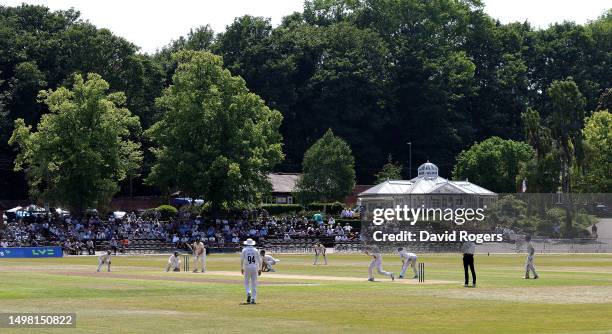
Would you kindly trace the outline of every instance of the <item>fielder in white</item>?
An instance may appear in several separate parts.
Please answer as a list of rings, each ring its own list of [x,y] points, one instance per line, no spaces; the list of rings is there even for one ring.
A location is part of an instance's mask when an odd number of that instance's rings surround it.
[[[180,257],[178,252],[174,252],[174,254],[169,257],[168,264],[166,269],[166,273],[167,272],[171,270],[175,272],[180,272],[180,263],[181,265]]]
[[[261,276],[261,269],[262,261],[258,250],[254,247],[255,241],[250,238],[243,243],[246,247],[242,250],[241,257],[241,272],[244,276],[244,284],[247,296],[247,300],[246,303],[255,304],[257,296],[257,279],[260,274]]]
[[[534,276],[534,280],[539,278],[539,276],[536,271],[534,263],[535,249],[531,241],[531,236],[527,235],[529,236],[526,236],[527,246],[527,251],[528,255],[526,260],[525,269],[526,271],[524,279],[529,279],[530,277],[530,272],[532,272]]]
[[[98,265],[97,272],[100,272],[100,270],[104,264],[107,264],[107,271],[110,272],[111,272],[111,252],[109,249],[106,253],[98,257]]]
[[[261,271],[264,272],[273,272],[277,271],[272,267],[275,265],[280,262],[280,260],[275,258],[268,254],[268,256],[265,251],[266,250],[261,250],[260,253],[262,261],[262,267]]]
[[[318,263],[319,257],[320,256],[323,258],[325,266],[326,264],[327,266],[326,252],[326,248],[321,243],[317,243],[314,248],[315,254],[315,259],[313,265],[315,265]]]
[[[201,263],[201,271],[203,274],[206,270],[206,249],[204,245],[201,240],[198,240],[193,243],[193,245],[188,244],[188,246],[192,251],[194,255],[194,268],[193,273],[198,272],[198,263]]]
[[[413,253],[411,253],[401,247],[399,249],[398,247],[398,251],[401,261],[402,259],[402,269],[399,278],[402,279],[405,277],[405,274],[409,266],[411,267],[414,274],[413,279],[419,278],[418,277],[416,266],[417,260],[417,255]]]
[[[383,270],[382,263],[382,255],[379,250],[377,246],[371,246],[373,247],[369,250],[366,249],[365,253],[373,258],[369,266],[369,277],[368,281],[374,281],[374,277],[373,272],[376,267],[378,274],[384,275],[390,277],[393,282],[395,280],[393,272],[387,272]]]

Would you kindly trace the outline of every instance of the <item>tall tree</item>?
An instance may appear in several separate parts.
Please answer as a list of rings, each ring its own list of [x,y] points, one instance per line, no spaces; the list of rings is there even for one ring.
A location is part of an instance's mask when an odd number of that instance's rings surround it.
[[[458,179],[468,179],[478,184],[495,192],[511,193],[516,191],[520,181],[517,178],[522,164],[526,163],[534,158],[534,150],[526,143],[509,140],[504,140],[498,137],[491,137],[480,143],[475,143],[469,150],[463,151],[457,156],[457,163],[453,170],[453,178]]]
[[[582,135],[581,131],[582,125],[585,115],[584,107],[586,102],[579,90],[575,82],[570,78],[566,80],[560,81],[554,81],[547,91],[547,93],[551,101],[551,107],[552,111],[550,125],[553,136],[560,148],[561,153],[560,157],[561,173],[561,184],[563,192],[569,193],[571,184],[570,177],[570,168],[574,162],[574,157],[576,156],[576,162],[580,165],[582,161]]]
[[[535,53],[533,58],[529,59],[530,78],[532,90],[538,92],[545,92],[558,79],[571,77],[585,98],[585,106],[587,110],[594,110],[601,90],[612,86],[612,69],[609,65],[612,60],[612,55],[609,51],[612,46],[612,9],[605,14],[597,20],[584,25],[568,22],[556,23],[546,29],[535,31],[532,35],[535,40],[534,49]],[[547,103],[548,94],[537,94],[531,103],[546,117],[553,112],[551,105]]]
[[[337,23],[329,26],[321,31],[321,53],[312,75],[307,81],[297,108],[293,128],[302,133],[302,137],[307,139],[306,144],[323,135],[324,129],[330,128],[339,136],[347,141],[354,153],[357,164],[356,173],[362,175],[372,174],[385,159],[385,154],[379,145],[371,145],[379,138],[385,135],[385,123],[389,121],[389,111],[384,101],[389,98],[388,94],[389,88],[388,84],[389,74],[386,45],[377,33],[369,29],[361,29],[347,23]]]
[[[582,168],[584,156],[581,129],[585,114],[584,109],[586,100],[571,77],[566,80],[560,81],[554,81],[547,91],[551,106],[550,127],[553,138],[559,147],[561,188],[563,192],[567,194],[564,203],[565,218],[564,235],[569,237],[573,236],[576,232],[573,227],[574,211],[572,195],[570,193],[572,181],[571,167],[575,163],[578,168]]]
[[[78,74],[73,77],[74,83],[72,89],[61,87],[56,90],[41,91],[39,98],[49,107],[50,113],[43,115],[35,131],[21,119],[15,120],[15,128],[9,143],[20,148],[15,163],[15,170],[25,170],[30,186],[30,193],[36,198],[57,205],[66,206],[79,213],[87,207],[104,207],[119,189],[117,183],[141,163],[142,157],[139,144],[130,140],[130,136],[137,134],[140,130],[139,120],[123,107],[126,101],[125,95],[119,92],[108,94],[109,86],[98,74],[89,74],[86,81]]]
[[[219,35],[215,49],[222,55],[230,71],[245,78],[250,88],[262,96],[269,103],[283,113],[284,122],[281,128],[287,145],[287,166],[295,168],[310,144],[323,135],[325,129],[330,128],[347,140],[355,150],[360,173],[370,176],[384,159],[384,153],[371,143],[380,136],[387,116],[385,100],[388,89],[388,64],[386,44],[374,30],[361,29],[347,22],[339,22],[323,27],[308,24],[304,16],[296,14],[286,18],[279,28],[272,29],[269,20],[247,16],[236,19],[226,32]]]
[[[363,0],[363,4],[355,13],[355,21],[378,32],[387,43],[389,51],[388,58],[391,65],[390,82],[393,98],[386,102],[391,104],[390,122],[384,125],[384,134],[379,141],[388,146],[397,146],[397,142],[412,142],[413,154],[417,160],[434,159],[443,171],[450,171],[453,162],[448,157],[454,156],[461,148],[465,137],[470,137],[473,131],[469,117],[456,111],[477,88],[475,79],[476,66],[465,49],[465,34],[470,25],[469,14],[473,8],[470,1],[420,1],[416,0],[400,1]],[[407,145],[400,145],[396,154],[402,160],[407,160],[409,151]]]
[[[6,135],[5,129],[7,129],[10,127],[8,115],[8,111],[6,108],[6,103],[9,97],[8,92],[0,92],[0,142],[8,141],[9,136]],[[0,74],[0,88],[4,82],[1,78],[1,71]]]
[[[478,84],[473,94],[468,94],[465,100],[457,106],[457,112],[466,115],[471,121],[471,125],[462,129],[464,133],[464,142],[494,136],[517,140],[522,139],[521,113],[525,111],[533,94],[529,87],[529,72],[528,61],[534,48],[531,28],[528,23],[513,23],[506,25],[501,25],[479,10],[470,12],[469,20],[471,28],[466,30],[466,51],[476,66],[474,79]]]
[[[403,177],[401,176],[402,164],[396,163],[392,160],[392,156],[389,154],[387,162],[382,168],[376,175],[376,184],[384,182],[388,180],[399,180]]]
[[[608,111],[612,110],[612,88],[607,88],[601,95],[598,101],[598,104],[596,110],[608,110]]]
[[[178,64],[172,59],[172,54],[182,50],[207,51],[211,51],[215,37],[215,33],[209,25],[205,25],[190,30],[186,37],[181,36],[177,39],[172,41],[167,45],[163,47],[154,54],[153,57],[157,63],[161,65],[164,71],[167,82],[170,85],[172,76]]]
[[[559,173],[560,169],[559,158],[559,151],[553,144],[553,140],[550,129],[542,125],[540,114],[535,110],[530,108],[525,112],[521,116],[524,126],[524,130],[526,141],[535,151],[535,158],[526,162],[522,167],[519,180],[527,180],[527,192],[538,193],[542,193],[557,192],[559,184]]]
[[[284,139],[287,158],[275,169],[288,172],[298,170],[304,153],[329,127],[348,142],[355,154],[357,179],[370,184],[389,152],[399,161],[408,161],[409,147],[398,143],[412,142],[412,153],[416,160],[432,159],[446,174],[452,169],[454,157],[473,143],[494,136],[523,141],[521,117],[529,105],[542,116],[542,129],[551,129],[552,102],[546,91],[554,81],[571,76],[585,100],[585,110],[595,110],[600,93],[612,86],[612,23],[612,9],[587,24],[564,22],[537,30],[527,22],[503,24],[487,15],[481,0],[307,0],[303,12],[290,14],[275,28],[267,18],[248,16],[239,17],[216,36],[209,26],[198,27],[164,47],[152,57],[137,53],[138,46],[80,19],[77,10],[53,11],[41,6],[23,5],[15,7],[0,6],[0,82],[0,94],[13,97],[5,100],[7,126],[0,127],[0,160],[11,162],[15,155],[6,144],[16,118],[24,118],[28,124],[36,124],[48,108],[36,102],[36,91],[70,84],[72,73],[98,72],[109,82],[112,90],[126,92],[128,109],[138,116],[145,128],[160,118],[163,111],[153,103],[170,82],[177,65],[170,55],[180,50],[210,51],[222,56],[231,74],[241,76],[250,90],[283,115],[280,131]],[[554,147],[538,153],[541,173],[547,173],[540,189],[557,189],[552,181],[558,152]],[[0,187],[0,197],[23,197],[17,186],[22,176],[0,172],[0,182],[8,182],[8,186]],[[581,161],[580,147],[573,147],[574,160]],[[152,158],[145,155],[145,169]]]
[[[274,51],[269,46],[269,40],[272,30],[272,26],[269,19],[246,15],[235,19],[233,23],[228,26],[226,30],[218,35],[213,50],[222,56],[225,64],[232,74],[242,76],[247,82],[250,89],[256,92],[262,91],[271,78],[266,75],[266,65],[269,55]]]
[[[110,91],[124,92],[126,97],[126,107],[141,120],[144,127],[148,127],[158,115],[154,100],[161,92],[164,82],[164,73],[160,65],[153,61],[149,56],[136,54],[138,48],[130,42],[115,35],[106,29],[98,29],[93,25],[80,19],[78,11],[72,9],[53,11],[43,6],[23,4],[15,7],[0,6],[0,81],[5,80],[0,86],[0,95],[12,96],[5,101],[5,125],[0,127],[0,160],[13,160],[16,156],[7,143],[13,131],[14,120],[22,117],[27,124],[37,124],[42,116],[50,111],[46,105],[38,103],[37,94],[39,90],[55,89],[63,85],[68,86],[72,84],[74,73],[98,73],[110,84]],[[27,196],[27,186],[22,174],[0,170],[0,179],[8,185],[0,187],[0,198],[23,198]]]
[[[354,19],[353,15],[355,11],[361,9],[363,5],[363,1],[359,0],[306,0],[304,3],[304,9],[303,14],[304,18],[309,24],[323,26],[350,20]]]
[[[577,173],[576,177],[576,185],[579,190],[583,192],[600,193],[612,193],[612,114],[607,110],[602,110],[596,112],[585,120],[585,125],[582,131],[585,145],[585,158],[584,173]]]
[[[173,77],[173,82],[157,101],[157,105],[165,111],[161,119],[146,131],[156,146],[153,150],[156,160],[146,181],[156,185],[165,191],[177,189],[190,196],[202,196],[213,204],[213,208],[228,207],[243,203],[256,203],[268,188],[267,174],[283,157],[281,146],[281,137],[278,131],[283,118],[280,113],[267,107],[262,99],[248,90],[243,79],[233,75],[224,68],[220,57],[207,52],[191,51],[180,51],[173,56],[178,65]]]
[[[349,145],[342,139],[334,135],[330,128],[326,133],[306,151],[303,161],[303,175],[298,181],[297,186],[299,197],[302,202],[306,202],[321,201],[325,202],[334,201],[342,201],[347,196],[352,193],[355,183],[355,162]]]

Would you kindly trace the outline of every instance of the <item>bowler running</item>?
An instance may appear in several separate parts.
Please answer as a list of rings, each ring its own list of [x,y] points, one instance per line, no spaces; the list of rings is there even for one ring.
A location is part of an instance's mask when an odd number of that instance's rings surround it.
[[[374,269],[376,268],[379,274],[390,277],[393,282],[395,280],[393,272],[387,272],[383,270],[382,263],[382,255],[379,250],[377,246],[373,246],[370,250],[365,251],[366,255],[372,256],[372,260],[369,266],[369,277],[368,281],[375,281],[373,273]]]

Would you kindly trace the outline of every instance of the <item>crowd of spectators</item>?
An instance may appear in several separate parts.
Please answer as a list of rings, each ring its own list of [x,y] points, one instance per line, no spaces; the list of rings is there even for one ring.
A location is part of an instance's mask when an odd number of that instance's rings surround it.
[[[310,220],[305,217],[265,217],[261,216],[257,219],[251,220],[243,218],[219,218],[206,222],[198,217],[192,221],[180,222],[179,233],[174,234],[171,241],[175,243],[183,243],[198,239],[203,240],[209,244],[222,246],[227,243],[236,243],[247,238],[251,238],[259,240],[272,239],[282,239],[287,241],[295,239],[328,237],[338,241],[346,241],[358,238],[358,234],[348,222],[343,225],[336,223],[332,216],[325,222]]]
[[[130,243],[136,240],[162,240],[178,248],[185,248],[186,244],[198,240],[204,241],[207,245],[220,247],[238,243],[247,238],[252,238],[261,241],[268,239],[278,239],[289,240],[305,238],[326,238],[337,241],[346,241],[359,238],[358,234],[348,222],[341,226],[331,216],[327,221],[315,220],[304,217],[290,216],[278,217],[270,216],[265,212],[254,213],[247,211],[232,217],[209,218],[199,216],[191,217],[189,213],[182,213],[177,217],[163,222],[159,214],[149,212],[131,213],[118,217],[112,214],[104,219],[97,215],[92,215],[85,218],[78,218],[67,215],[39,215],[7,220],[0,229],[0,247],[12,247],[54,245],[62,246],[67,253],[74,254],[92,253],[100,242],[107,242],[112,249],[121,251],[129,248]]]

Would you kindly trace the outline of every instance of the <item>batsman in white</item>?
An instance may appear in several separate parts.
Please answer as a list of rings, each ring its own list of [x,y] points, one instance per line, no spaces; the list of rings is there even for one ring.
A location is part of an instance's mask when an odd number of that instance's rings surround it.
[[[188,246],[192,251],[194,255],[194,268],[193,272],[195,273],[198,272],[198,264],[200,261],[201,265],[201,271],[203,274],[206,270],[206,249],[202,241],[198,240],[193,243],[193,245],[189,244],[187,244]]]
[[[326,253],[326,249],[325,246],[320,243],[317,243],[314,248],[315,254],[315,259],[313,265],[315,265],[318,263],[319,257],[320,256],[322,256],[325,265],[327,265]]]
[[[167,272],[171,270],[175,272],[180,272],[180,264],[181,264],[179,252],[175,251],[174,254],[169,257],[168,264],[166,269],[166,273]]]
[[[404,278],[408,267],[409,265],[412,269],[414,274],[413,279],[419,278],[418,277],[418,276],[416,268],[417,259],[417,255],[413,253],[411,253],[399,246],[398,251],[399,255],[401,260],[402,260],[402,269],[399,278],[402,279]]]
[[[280,262],[280,260],[275,258],[268,254],[266,254],[265,250],[261,250],[260,253],[262,260],[262,272],[275,272],[275,269],[273,269],[273,266]]]
[[[526,261],[525,269],[526,271],[524,279],[529,279],[530,277],[530,272],[532,272],[534,276],[534,280],[540,278],[535,269],[534,260],[535,253],[535,249],[531,241],[531,236],[527,235],[526,237],[527,245],[527,251],[528,255]]]
[[[110,272],[111,272],[111,252],[109,249],[106,253],[98,257],[98,265],[97,272],[100,272],[101,267],[105,264],[107,264],[107,271]]]
[[[368,249],[365,250],[366,255],[372,256],[372,260],[369,266],[369,277],[368,281],[374,281],[374,277],[373,272],[376,267],[379,274],[384,275],[390,277],[393,282],[395,280],[393,272],[387,272],[383,270],[382,263],[382,255],[378,247],[375,245]]]
[[[260,274],[261,276],[261,269],[262,261],[259,253],[255,247],[255,241],[250,238],[243,243],[246,247],[242,250],[241,257],[241,272],[244,276],[244,284],[247,296],[247,300],[246,303],[255,304],[257,296],[257,279]]]

